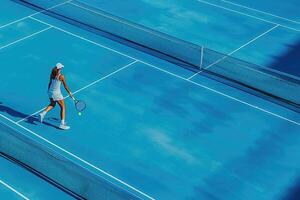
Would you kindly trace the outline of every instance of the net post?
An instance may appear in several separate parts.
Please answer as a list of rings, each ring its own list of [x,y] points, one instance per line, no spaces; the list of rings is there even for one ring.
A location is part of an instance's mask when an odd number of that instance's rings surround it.
[[[201,46],[201,51],[200,64],[200,70],[202,70],[203,60],[204,48],[205,47]]]

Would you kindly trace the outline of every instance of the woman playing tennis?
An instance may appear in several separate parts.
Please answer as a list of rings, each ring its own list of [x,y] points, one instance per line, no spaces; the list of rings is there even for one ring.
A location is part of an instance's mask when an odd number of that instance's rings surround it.
[[[56,103],[58,103],[60,107],[61,111],[60,112],[61,122],[59,128],[65,130],[70,129],[70,126],[67,126],[65,120],[65,115],[66,109],[64,101],[64,98],[61,92],[61,83],[63,83],[64,87],[70,96],[70,97],[74,99],[74,98],[71,92],[66,83],[65,77],[61,74],[61,71],[64,66],[60,63],[57,63],[55,67],[52,70],[48,86],[48,93],[50,101],[50,103],[46,109],[44,111],[39,114],[40,118],[40,122],[43,122],[43,120],[46,114],[55,107]]]

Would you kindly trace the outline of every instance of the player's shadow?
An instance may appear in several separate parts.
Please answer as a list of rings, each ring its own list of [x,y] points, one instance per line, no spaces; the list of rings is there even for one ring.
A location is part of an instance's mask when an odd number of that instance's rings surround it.
[[[35,125],[41,124],[37,115],[32,115],[32,116],[28,114],[23,113],[10,107],[6,106],[1,102],[0,103],[0,113],[6,113],[10,115],[12,117],[17,118],[21,120],[24,119],[23,121],[26,123],[30,124]],[[60,119],[55,118],[51,117],[53,118],[46,118],[43,123],[43,124],[54,128],[59,129],[56,125],[48,121],[57,122],[58,124],[59,120]]]

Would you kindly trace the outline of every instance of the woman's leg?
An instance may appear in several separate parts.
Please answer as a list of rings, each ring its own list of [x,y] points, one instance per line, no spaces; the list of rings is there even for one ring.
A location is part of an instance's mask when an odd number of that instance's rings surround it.
[[[53,109],[55,107],[56,103],[51,97],[50,99],[50,103],[45,110],[46,113]]]
[[[59,100],[58,103],[60,107],[61,111],[60,110],[60,115],[62,123],[63,125],[65,121],[65,105],[64,100]]]
[[[59,100],[58,103],[61,109],[60,116],[61,114],[61,123],[59,127],[60,127],[60,128],[65,130],[70,129],[70,126],[67,126],[65,122],[65,114],[66,110],[64,100]]]
[[[43,122],[44,118],[47,113],[48,112],[54,108],[56,104],[56,103],[51,97],[50,99],[50,103],[44,111],[39,114],[40,116],[40,122]]]

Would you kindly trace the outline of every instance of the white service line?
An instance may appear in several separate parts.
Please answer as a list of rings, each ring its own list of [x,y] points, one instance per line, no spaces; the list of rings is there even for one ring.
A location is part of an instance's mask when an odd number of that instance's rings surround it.
[[[263,33],[254,38],[240,47],[233,51],[228,54],[229,55],[231,55],[243,48],[248,45],[260,38],[273,30],[280,26],[281,25],[276,24],[278,25],[276,25]]]
[[[0,180],[0,183],[15,193],[22,198],[26,200],[29,200],[29,198],[28,198],[24,195],[12,187],[6,183],[4,181]]]
[[[132,62],[117,70],[97,80],[93,82],[78,90],[73,93],[74,94],[75,94],[87,88],[92,86],[93,85],[94,85],[99,82],[105,79],[106,79],[111,76],[115,74],[116,73],[117,73],[122,70],[129,67],[139,61],[136,60]]]
[[[153,65],[136,58],[120,52],[118,51],[90,40],[72,33],[70,32],[54,26],[50,24],[34,18],[32,18],[40,22],[48,25],[51,26],[56,29],[69,34],[73,36],[81,39],[85,41],[93,44],[97,46],[102,47],[116,53],[132,59],[149,66],[156,67]],[[251,107],[267,113],[272,113],[272,115],[293,123],[299,125],[299,123],[281,116],[271,112],[258,107],[248,103],[242,101],[238,99],[222,93],[210,88],[205,86],[200,86],[202,87],[212,91],[214,91],[219,94],[227,97],[238,102],[242,103]],[[191,83],[198,85],[199,84],[188,79],[174,74],[177,77],[183,80],[185,80]],[[170,74],[172,74],[173,73],[161,69],[161,71],[164,71]],[[155,67],[159,69],[161,68]]]
[[[281,25],[275,25],[275,26],[271,28],[263,33],[257,36],[246,43],[233,51],[219,59],[211,64],[204,68],[204,70],[200,70],[200,71],[194,74],[188,78],[189,80],[196,76],[197,75],[201,73],[205,70],[217,64],[228,57],[229,56],[230,56],[241,49],[247,46],[255,41],[268,33],[276,28],[280,26]]]
[[[43,29],[32,34],[22,38],[6,45],[0,47],[0,51],[1,50],[10,46],[17,43],[32,37],[43,32],[48,30],[52,28],[53,27],[48,27],[44,29]]]
[[[89,84],[79,89],[72,93],[75,94],[87,88],[92,86],[93,85],[94,85],[99,82],[104,80],[105,79],[106,79],[122,70],[131,66],[137,62],[139,61],[136,60],[122,67],[117,70],[116,70],[109,74],[96,80]],[[37,111],[34,113],[22,119],[21,119],[15,123],[19,123],[39,113],[45,109],[47,107],[45,107],[43,108],[38,111]],[[69,95],[65,97],[63,98],[65,99],[69,97]]]
[[[47,143],[53,146],[70,156],[76,159],[102,173],[114,180],[129,188],[138,193],[152,200],[156,200],[154,198],[141,191],[125,182],[112,175],[96,166],[81,158],[61,147],[50,141],[38,134],[27,128],[16,122],[5,116],[0,113],[0,117],[1,117],[12,123],[28,132]],[[131,191],[126,190],[129,192]],[[125,189],[124,187],[123,189]]]
[[[216,7],[232,12],[252,18],[262,21],[272,24],[276,25],[280,25],[280,26],[285,28],[288,29],[298,32],[300,32],[300,30],[295,28],[290,27],[279,23],[277,23],[267,20],[251,15],[235,10],[228,8],[226,8],[226,7],[215,4],[202,0],[196,0],[199,2],[210,5]]]
[[[291,22],[298,24],[300,24],[300,22],[293,20],[283,17],[273,14],[263,11],[249,7],[239,4],[231,2],[232,1],[223,0],[219,0],[228,4],[229,4],[243,8],[257,12],[262,13],[266,15],[267,15],[277,18],[285,20]]]
[[[0,26],[0,29],[8,26],[15,23],[19,22],[23,20],[31,17],[44,12],[47,11],[51,10],[52,9],[65,4],[70,2],[71,1],[73,0],[68,0],[68,1],[55,5],[47,9],[37,12],[36,12],[32,14],[19,19],[11,22],[4,25]]]

